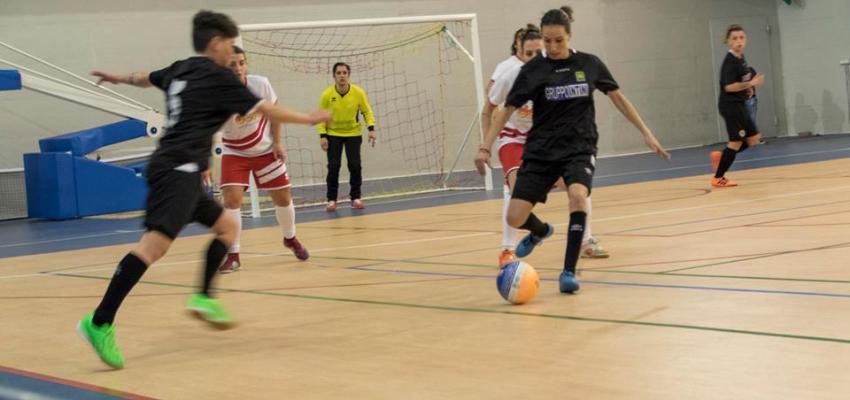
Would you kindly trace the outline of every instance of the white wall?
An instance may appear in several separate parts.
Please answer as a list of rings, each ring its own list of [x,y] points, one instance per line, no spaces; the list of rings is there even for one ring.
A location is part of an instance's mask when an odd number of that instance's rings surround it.
[[[848,118],[848,101],[845,87],[846,83],[843,69],[838,61],[850,59],[850,0],[796,0],[793,6],[780,5],[778,13],[784,73],[785,105],[788,114],[787,131],[793,134],[799,132],[829,133],[850,132],[850,122]]]
[[[520,3],[510,0],[403,1],[307,0],[282,1],[246,0],[239,3],[220,1],[141,1],[119,0],[66,1],[56,0],[5,0],[0,3],[0,39],[82,74],[96,68],[119,71],[157,68],[190,54],[189,19],[198,8],[209,8],[228,13],[240,23],[248,23],[476,12],[479,16],[485,76],[507,55],[512,32],[526,22],[538,22],[542,13],[561,2],[529,0]],[[772,21],[776,20],[777,0],[575,0],[566,2],[576,9],[573,46],[581,50],[595,53],[603,59],[659,138],[668,148],[716,142],[718,130],[710,42],[709,21],[713,18],[743,16],[766,16]],[[0,168],[21,166],[21,153],[36,150],[38,138],[85,128],[114,119],[107,116],[30,93],[2,92],[0,98]],[[601,154],[643,151],[642,139],[601,95],[597,95]],[[159,107],[163,96],[155,91],[121,87],[119,91]],[[779,44],[776,40],[774,56],[779,65]],[[845,0],[830,0],[836,5]],[[0,51],[0,58],[9,54]]]

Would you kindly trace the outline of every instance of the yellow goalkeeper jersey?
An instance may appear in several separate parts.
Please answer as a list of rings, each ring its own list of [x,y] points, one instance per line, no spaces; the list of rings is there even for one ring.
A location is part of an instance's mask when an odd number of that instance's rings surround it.
[[[332,83],[322,94],[319,107],[332,113],[332,120],[327,123],[321,123],[316,126],[319,134],[342,137],[354,137],[362,135],[361,116],[365,119],[366,127],[374,127],[375,122],[373,112],[369,104],[368,98],[364,90],[358,86],[351,84],[349,90],[345,95],[341,95],[337,92],[336,87]]]

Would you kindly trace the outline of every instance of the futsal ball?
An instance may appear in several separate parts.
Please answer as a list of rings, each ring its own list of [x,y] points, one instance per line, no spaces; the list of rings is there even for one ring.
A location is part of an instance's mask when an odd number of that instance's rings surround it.
[[[537,293],[540,285],[538,275],[535,269],[530,265],[524,262],[518,261],[514,261],[504,266],[497,277],[497,287],[500,294],[504,299],[514,304],[523,304],[533,299]]]

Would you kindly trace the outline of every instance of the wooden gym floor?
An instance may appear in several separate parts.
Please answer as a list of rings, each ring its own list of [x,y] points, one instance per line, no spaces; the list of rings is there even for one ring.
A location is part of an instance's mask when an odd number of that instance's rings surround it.
[[[712,190],[705,175],[602,187],[594,191],[593,231],[613,257],[579,262],[581,289],[575,296],[558,294],[557,283],[565,246],[566,195],[556,192],[537,211],[543,220],[556,223],[556,234],[526,260],[538,270],[542,279],[539,295],[528,305],[510,306],[496,292],[501,199],[298,223],[298,237],[312,252],[309,262],[299,262],[281,246],[277,227],[246,230],[242,238],[243,271],[218,277],[221,298],[240,324],[234,331],[212,331],[186,315],[182,305],[199,281],[201,252],[208,236],[179,238],[166,258],[152,267],[125,303],[118,316],[117,337],[126,358],[125,370],[109,371],[74,333],[75,322],[98,303],[116,264],[131,244],[2,258],[0,272],[0,342],[0,397],[40,384],[60,399],[78,396],[180,398],[506,399],[511,398],[608,399],[842,399],[850,392],[850,169],[845,159],[734,171],[729,175],[742,185],[735,189]]]

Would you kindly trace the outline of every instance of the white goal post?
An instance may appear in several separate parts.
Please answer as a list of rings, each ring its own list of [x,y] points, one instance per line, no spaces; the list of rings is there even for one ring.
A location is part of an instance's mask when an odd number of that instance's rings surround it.
[[[491,171],[483,178],[471,175],[472,157],[484,135],[480,130],[480,114],[485,98],[477,19],[475,14],[446,15],[254,24],[240,25],[239,45],[246,50],[249,73],[268,76],[282,104],[303,111],[317,108],[320,92],[333,82],[330,68],[336,61],[351,64],[351,82],[364,88],[375,112],[378,145],[374,150],[364,144],[361,152],[364,166],[364,199],[440,190],[473,189],[492,189]],[[287,126],[282,130],[288,154],[287,164],[293,181],[293,193],[298,205],[318,204],[324,200],[325,157],[318,145],[318,135],[313,127]],[[260,216],[258,195],[252,181],[250,215]],[[340,198],[345,198],[345,163],[342,164]]]

